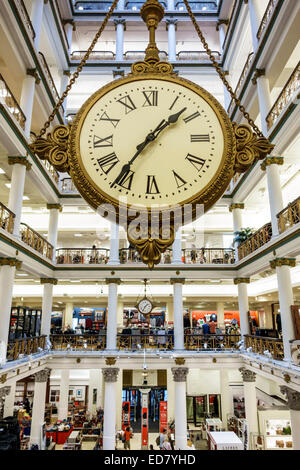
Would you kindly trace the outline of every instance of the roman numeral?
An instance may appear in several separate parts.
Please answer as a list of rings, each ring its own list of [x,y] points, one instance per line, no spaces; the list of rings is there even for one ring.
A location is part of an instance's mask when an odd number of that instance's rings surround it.
[[[210,142],[210,137],[207,133],[207,135],[191,135],[191,141],[192,143],[199,142]]]
[[[102,139],[102,138],[95,135],[94,134],[94,139],[93,144],[94,148],[98,148],[109,147],[113,145],[113,135],[110,136]]]
[[[129,95],[127,95],[123,97],[120,99],[116,101],[120,102],[120,103],[125,106],[125,114],[127,114],[136,109],[136,107],[131,98]]]
[[[187,182],[181,177],[173,170],[172,169],[174,177],[176,182],[177,188],[179,188],[185,185]]]
[[[114,127],[118,127],[117,126],[120,121],[119,119],[114,119],[109,117],[107,113],[108,112],[104,112],[100,118],[100,120],[112,122],[111,123]]]
[[[196,118],[200,116],[200,114],[198,111],[193,114],[183,119],[185,123],[187,123]]]
[[[158,91],[152,90],[154,91],[143,91],[144,97],[145,97],[145,101],[143,105],[143,107],[150,106],[157,106],[158,104]]]
[[[114,167],[119,161],[119,160],[114,152],[112,153],[107,155],[101,158],[97,159],[97,161],[103,172],[107,175]]]
[[[133,177],[135,173],[132,171],[130,170],[124,174],[118,183],[118,185],[124,188],[124,189],[131,190],[132,183]]]
[[[155,176],[151,175],[148,175],[147,178],[147,189],[146,194],[159,194],[160,192],[158,188],[157,182],[156,181]]]
[[[179,96],[177,96],[170,107],[169,110],[173,110],[172,109],[179,98]]]
[[[188,154],[186,158],[196,169],[199,173],[203,167],[206,161],[206,160],[203,159],[199,157]]]

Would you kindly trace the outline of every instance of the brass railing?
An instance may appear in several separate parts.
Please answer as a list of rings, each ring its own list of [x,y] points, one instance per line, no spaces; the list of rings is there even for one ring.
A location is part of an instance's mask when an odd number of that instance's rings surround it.
[[[265,13],[262,19],[257,35],[258,40],[260,40],[269,22],[269,21],[273,14],[275,8],[278,2],[278,0],[270,0],[265,12]]]
[[[41,160],[43,163],[48,172],[52,177],[56,183],[57,185],[59,182],[59,175],[58,173],[55,169],[49,162],[48,160]]]
[[[137,250],[128,248],[124,248],[119,250],[119,256],[120,262],[121,264],[132,263],[142,263],[142,260],[140,255]],[[167,249],[166,252],[162,254],[161,263],[166,264],[170,264],[172,261],[172,249]]]
[[[36,36],[36,34],[30,19],[28,12],[26,8],[23,0],[14,0],[14,3],[20,16],[23,21],[23,23],[26,27],[32,40],[34,40]]]
[[[272,226],[270,222],[256,232],[247,240],[241,244],[238,248],[238,256],[240,260],[244,258],[258,249],[263,246],[271,240],[272,236]]]
[[[37,251],[44,256],[51,260],[53,256],[53,246],[43,237],[26,224],[22,223],[21,222],[20,227],[21,237],[22,241],[32,248]]]
[[[104,350],[106,345],[106,331],[101,329],[99,333],[91,334],[66,334],[50,335],[50,341],[52,345],[52,350]]]
[[[288,207],[283,210],[277,215],[278,221],[279,234],[280,233],[282,233],[300,222],[300,197],[288,205]]]
[[[26,118],[21,108],[10,89],[2,75],[0,73],[0,102],[3,101],[7,107],[9,111],[13,116],[19,124],[23,130],[25,130],[25,126]]]
[[[185,333],[185,349],[188,350],[238,350],[241,339],[241,335],[233,334],[234,335],[226,334],[208,334],[208,335],[192,332],[194,333]]]
[[[25,356],[39,352],[39,349],[44,351],[46,343],[46,336],[39,336],[37,337],[25,338],[12,341],[8,341],[7,352],[7,361],[17,360],[21,355]]]
[[[0,227],[10,233],[13,233],[14,226],[15,214],[11,211],[3,204],[0,201]]]
[[[284,87],[277,100],[273,106],[271,110],[266,119],[268,127],[270,130],[278,120],[282,113],[287,107],[291,102],[296,92],[300,92],[300,61],[297,65],[288,81]]]
[[[40,62],[41,62],[44,73],[53,95],[55,99],[59,100],[59,98],[60,98],[56,87],[51,73],[46,60],[42,52],[39,52]]]
[[[117,336],[117,345],[118,349],[123,350],[149,349],[168,350],[173,349],[174,345],[174,335],[166,332],[164,329],[149,333],[141,330],[137,330],[135,334],[127,334],[119,333]]]
[[[83,248],[84,249],[78,248],[75,249],[71,248],[65,248],[56,250],[56,260],[57,264],[107,264],[109,257],[109,250],[100,248],[89,249]]]
[[[183,249],[182,252],[183,255],[182,260],[185,264],[232,264],[235,262],[234,251],[233,249],[213,248],[207,249],[209,248],[190,248],[188,249]]]
[[[78,191],[74,184],[72,179],[70,178],[65,178],[61,180],[61,189],[62,193],[78,193]]]
[[[277,360],[283,360],[284,356],[283,342],[281,339],[273,338],[269,338],[256,336],[244,335],[244,343],[245,349],[252,348],[251,352],[263,355],[265,351],[269,351],[273,358]]]
[[[232,27],[237,14],[237,9],[239,2],[239,0],[235,0],[235,2],[232,9],[231,14],[228,25],[224,41],[223,45],[221,45],[224,51],[225,48],[225,45],[232,31]]]
[[[250,53],[247,59],[245,64],[238,82],[235,90],[235,94],[238,96],[244,83],[247,76],[252,63],[254,56],[254,52]],[[228,112],[230,115],[233,111],[235,105],[235,101],[233,100],[232,99],[228,108]]]

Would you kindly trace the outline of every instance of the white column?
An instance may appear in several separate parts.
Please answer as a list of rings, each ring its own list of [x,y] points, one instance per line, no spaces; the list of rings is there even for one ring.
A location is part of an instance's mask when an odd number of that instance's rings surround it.
[[[61,371],[60,388],[60,392],[58,408],[58,420],[62,420],[67,419],[68,415],[68,411],[69,391],[69,370],[67,369],[62,369]]]
[[[185,280],[180,278],[171,279],[171,284],[173,284],[173,291],[174,313],[174,350],[184,350],[184,337],[183,314],[183,309],[182,290],[182,286],[185,282]]]
[[[118,61],[123,61],[124,47],[124,38],[125,20],[123,19],[116,19],[114,20],[116,31],[116,55],[115,60]]]
[[[291,277],[291,268],[296,266],[296,259],[278,258],[270,262],[271,269],[277,268],[276,269],[278,288],[281,321],[284,352],[284,360],[292,362],[290,341],[295,339],[294,325],[290,307],[294,304],[294,300]]]
[[[233,232],[239,232],[242,228],[243,224],[242,219],[242,211],[243,211],[245,207],[243,203],[234,203],[229,207],[229,211],[232,212],[233,220]],[[236,243],[235,248],[235,259],[237,262],[238,258],[238,246]]]
[[[64,22],[64,26],[68,44],[69,55],[72,51],[73,33],[76,29],[76,27],[74,21],[75,20],[65,20]]]
[[[175,446],[176,450],[186,450],[187,446],[187,424],[186,401],[186,384],[187,376],[189,369],[185,367],[180,367],[176,368],[172,368],[173,377],[175,384]]]
[[[111,228],[110,249],[110,253],[109,260],[107,264],[110,265],[116,265],[120,264],[119,255],[119,226],[117,223],[111,222]]]
[[[168,32],[168,59],[171,63],[172,62],[176,61],[176,27],[177,19],[170,19],[166,20],[166,25]]]
[[[117,305],[117,326],[118,328],[122,328],[123,326],[123,319],[124,305],[123,301],[118,300]]]
[[[228,417],[231,413],[231,396],[230,391],[228,374],[228,370],[224,369],[220,369],[220,382],[221,400],[221,404],[222,418],[223,428],[227,429],[227,421]]]
[[[174,306],[173,299],[171,299],[167,301],[167,321],[170,322],[174,322]]]
[[[266,135],[268,134],[268,127],[266,119],[272,107],[272,103],[270,89],[269,79],[265,75],[265,70],[256,70],[256,75],[253,79],[253,84],[257,84],[257,88],[259,104],[261,120],[261,125],[263,134]]]
[[[224,316],[224,302],[217,302],[217,320],[218,328],[219,328],[223,331],[225,331]]]
[[[238,278],[234,280],[234,284],[238,286],[238,297],[239,307],[240,325],[240,329],[242,340],[244,335],[249,335],[250,333],[249,319],[248,316],[249,308],[248,293],[247,286],[250,282],[250,278]]]
[[[117,7],[117,10],[125,10],[125,0],[119,0]]]
[[[282,211],[283,207],[283,199],[281,185],[280,180],[279,165],[282,165],[284,161],[282,157],[267,157],[262,164],[261,167],[262,171],[266,170],[267,176],[268,189],[270,210],[271,216],[272,227],[272,231],[273,237],[277,237],[279,235],[279,231],[277,214]]]
[[[62,210],[62,206],[59,204],[47,204],[47,208],[50,212],[49,216],[48,231],[48,241],[53,247],[53,260],[55,263],[56,259],[56,250],[57,244],[58,228],[59,214]]]
[[[9,196],[8,207],[15,215],[14,224],[14,229],[13,234],[19,238],[21,218],[23,200],[26,172],[26,168],[28,171],[31,167],[31,164],[28,162],[26,157],[8,157],[8,163],[13,167],[12,169],[11,184]]]
[[[290,388],[285,386],[280,387],[282,393],[285,394],[288,400],[288,406],[290,409],[291,425],[293,445],[293,450],[300,450],[300,393]]]
[[[118,375],[118,376],[115,387],[116,393],[116,430],[120,430],[122,426],[122,398],[123,380],[123,376],[122,369]]]
[[[183,264],[182,259],[182,232],[181,228],[179,228],[176,233],[174,241],[172,247],[172,264],[176,265],[181,264]]]
[[[120,283],[120,279],[107,279],[106,282],[108,285],[108,297],[107,328],[106,345],[106,349],[111,350],[117,350],[117,310],[118,290],[118,286]]]
[[[142,427],[144,422],[145,421],[147,431],[147,435],[142,435],[141,444],[141,450],[148,450],[149,444],[149,418],[148,414],[149,396],[149,392],[152,390],[149,388],[145,389],[140,389],[141,395],[142,415]],[[143,416],[143,409],[147,409],[147,416],[145,419]]]
[[[171,369],[167,369],[167,398],[168,396],[167,404],[167,408],[168,422],[174,419],[175,417],[175,384],[173,380],[173,377]]]
[[[22,264],[15,259],[5,258],[0,258],[0,294],[1,304],[0,327],[0,364],[4,364],[6,361],[7,346],[10,320],[13,289],[15,274],[16,267],[20,268]]]
[[[27,74],[23,81],[22,86],[20,102],[20,106],[26,118],[25,125],[25,134],[28,140],[30,139],[31,124],[32,120],[32,116],[34,101],[35,84],[37,83],[37,79],[33,70],[31,71],[27,70]]]
[[[41,440],[41,432],[42,426],[44,422],[45,408],[47,381],[49,377],[51,371],[48,367],[35,374],[35,380],[34,393],[32,413],[31,428],[30,441],[30,445],[37,444],[40,450],[44,450],[42,441]]]
[[[258,44],[257,34],[259,29],[261,20],[260,19],[260,13],[259,4],[262,0],[249,0],[248,2],[249,8],[250,20],[252,36],[253,49],[256,51]]]
[[[37,50],[39,50],[42,25],[43,21],[43,16],[44,0],[33,0],[32,3],[31,15],[30,16],[31,22],[35,32],[35,36],[34,43]]]
[[[171,11],[175,10],[175,4],[174,0],[168,0],[167,3],[167,10]]]
[[[253,371],[248,370],[244,367],[239,369],[242,375],[244,388],[245,410],[246,419],[248,423],[249,435],[252,433],[258,433],[258,424],[257,407],[256,388],[255,383],[256,379],[256,375]],[[251,442],[251,439],[248,440]]]
[[[41,331],[41,335],[46,335],[48,338],[50,334],[51,322],[52,305],[53,299],[53,286],[57,284],[57,279],[43,278],[40,281],[43,286],[43,293],[42,308]]]
[[[66,89],[69,83],[70,76],[70,72],[68,71],[62,71],[61,74],[60,91],[60,95],[61,97],[66,90]],[[62,105],[64,109],[65,113],[66,112],[67,106],[67,99],[66,97]]]
[[[6,397],[5,400],[4,407],[4,411],[3,416],[4,418],[13,416],[14,408],[15,396],[16,386],[16,382],[11,382],[9,388],[10,388],[9,393]]]
[[[219,33],[220,47],[220,51],[222,54],[223,50],[223,47],[226,35],[228,23],[228,20],[224,20],[222,19],[218,21],[217,26],[216,28]]]
[[[72,329],[73,317],[73,309],[74,311],[73,303],[71,302],[66,302],[65,310],[64,315],[63,326],[67,326],[69,325]]]
[[[116,436],[116,383],[118,375],[119,369],[117,368],[106,368],[102,370],[103,374],[103,378],[105,382],[104,414],[103,441],[103,450],[115,450]]]

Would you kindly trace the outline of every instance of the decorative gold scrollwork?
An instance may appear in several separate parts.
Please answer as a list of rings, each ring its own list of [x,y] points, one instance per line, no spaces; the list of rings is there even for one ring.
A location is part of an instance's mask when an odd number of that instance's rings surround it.
[[[248,125],[238,125],[234,122],[233,125],[237,143],[237,150],[234,171],[240,173],[245,172],[258,160],[262,160],[274,149],[274,145],[270,143],[270,142],[267,138],[258,136],[254,133]]]
[[[169,63],[164,61],[160,61],[156,63],[153,64],[148,62],[142,61],[138,61],[132,65],[131,72],[134,75],[139,75],[147,73],[168,74],[174,74],[173,68],[172,64]]]
[[[39,159],[48,160],[53,167],[62,172],[69,172],[69,160],[67,151],[68,147],[68,140],[70,132],[71,125],[66,126],[60,125],[55,127],[53,131],[47,134],[46,138],[40,137],[34,142],[30,145],[31,150],[38,155]]]

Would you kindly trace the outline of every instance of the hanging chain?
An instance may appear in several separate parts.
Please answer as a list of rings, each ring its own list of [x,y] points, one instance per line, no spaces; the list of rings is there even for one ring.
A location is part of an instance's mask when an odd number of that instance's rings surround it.
[[[57,112],[59,108],[63,103],[82,70],[90,56],[90,55],[99,39],[109,20],[117,5],[118,0],[114,0],[111,7],[106,15],[104,20],[94,38],[89,48],[80,63],[69,82],[68,86],[57,103],[47,121],[44,126],[41,130],[37,138],[41,138],[49,127],[51,123],[54,119]]]
[[[208,45],[204,36],[201,30],[189,5],[188,0],[183,0],[187,9],[188,13],[200,39],[205,50],[216,70],[222,81],[229,93],[231,97],[234,101],[243,115],[257,135],[261,137],[265,137],[261,131],[255,123],[237,97],[235,93],[226,78],[224,73]]]

